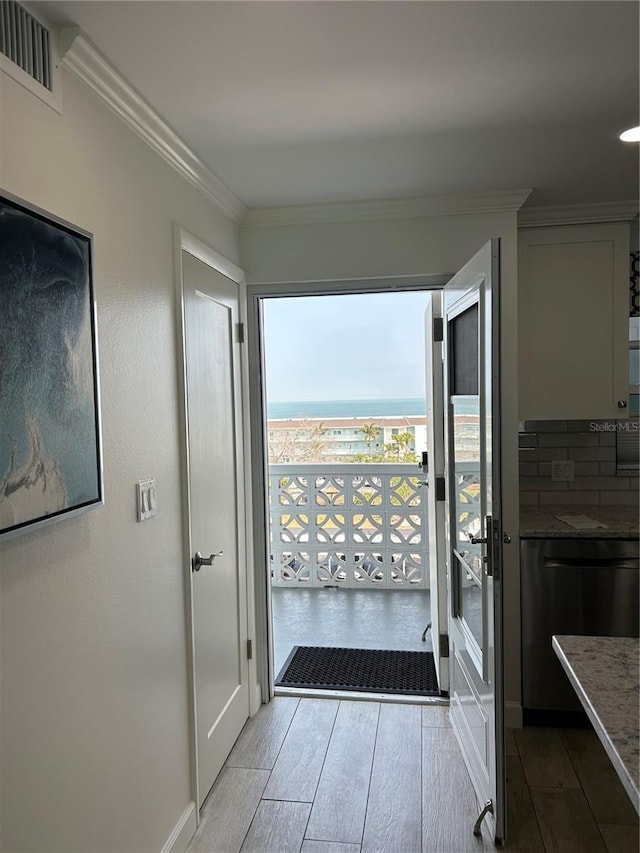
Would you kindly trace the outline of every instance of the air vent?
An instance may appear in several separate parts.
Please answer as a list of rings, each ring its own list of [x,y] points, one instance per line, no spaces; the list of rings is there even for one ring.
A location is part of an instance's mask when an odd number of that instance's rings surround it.
[[[0,0],[0,51],[25,72],[48,90],[52,89],[50,32],[24,8],[14,0]]]

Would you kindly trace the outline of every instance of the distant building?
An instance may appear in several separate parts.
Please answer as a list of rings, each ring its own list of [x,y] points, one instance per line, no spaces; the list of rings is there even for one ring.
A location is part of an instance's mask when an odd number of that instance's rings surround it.
[[[394,435],[410,433],[412,437],[407,449],[415,451],[419,456],[427,447],[427,427],[426,416],[384,416],[376,417],[281,419],[270,419],[267,423],[269,459],[270,464],[327,462],[348,463],[356,454],[381,455],[384,451],[384,445],[392,444]],[[459,415],[456,421],[456,440],[459,461],[479,458],[478,435],[478,416],[471,415]],[[380,428],[375,440],[368,441],[362,430],[364,425],[375,424]]]
[[[360,454],[378,455],[383,452],[384,445],[392,443],[392,436],[408,432],[413,436],[408,448],[419,453],[426,448],[426,420],[424,416],[385,416],[380,417],[322,418],[292,419],[270,419],[267,424],[270,463],[303,462],[348,462],[353,455]],[[380,428],[375,440],[368,441],[362,429],[365,425],[375,424]]]

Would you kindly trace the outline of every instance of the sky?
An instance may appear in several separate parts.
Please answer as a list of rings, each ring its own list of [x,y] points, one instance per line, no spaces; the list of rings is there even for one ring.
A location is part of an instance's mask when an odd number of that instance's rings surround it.
[[[265,356],[267,398],[269,402],[324,400],[407,398],[423,397],[425,393],[424,360],[424,313],[429,295],[424,292],[391,293],[329,296],[272,298],[263,300]]]

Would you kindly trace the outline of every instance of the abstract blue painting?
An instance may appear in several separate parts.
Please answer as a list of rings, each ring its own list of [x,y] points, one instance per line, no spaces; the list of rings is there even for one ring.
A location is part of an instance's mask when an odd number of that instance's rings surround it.
[[[103,503],[95,317],[92,272],[92,239],[88,234],[10,196],[0,195],[0,537],[15,534]]]

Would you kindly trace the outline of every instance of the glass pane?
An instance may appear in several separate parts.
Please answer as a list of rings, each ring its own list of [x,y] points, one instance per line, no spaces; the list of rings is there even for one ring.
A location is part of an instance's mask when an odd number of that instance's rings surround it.
[[[449,326],[452,342],[451,350],[453,363],[452,368],[452,395],[478,395],[479,366],[478,351],[478,305],[475,304],[450,321]]]
[[[458,396],[451,398],[453,434],[452,441],[456,496],[454,523],[454,547],[456,552],[459,589],[459,610],[458,615],[467,625],[481,650],[483,645],[482,632],[482,545],[471,544],[471,537],[483,537],[481,490],[479,396]]]
[[[483,644],[482,639],[482,591],[470,574],[465,572],[460,566],[462,579],[461,590],[461,616],[468,626],[473,636],[481,649]]]
[[[452,440],[456,495],[454,525],[455,536],[454,547],[458,554],[470,571],[480,578],[482,565],[481,546],[471,544],[471,537],[482,537],[480,462],[480,435],[479,398],[475,396],[452,397],[453,419],[453,433]]]

